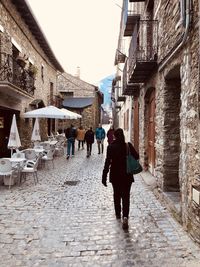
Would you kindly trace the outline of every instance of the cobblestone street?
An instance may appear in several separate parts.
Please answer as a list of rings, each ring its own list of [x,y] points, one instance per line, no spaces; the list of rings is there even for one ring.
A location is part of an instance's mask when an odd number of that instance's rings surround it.
[[[200,250],[156,198],[143,181],[140,175],[136,176],[131,192],[130,226],[128,231],[122,230],[121,223],[115,219],[113,205],[111,184],[106,188],[101,185],[101,174],[105,156],[97,154],[96,143],[94,147],[91,158],[86,158],[86,150],[77,151],[75,157],[68,160],[63,157],[55,157],[55,168],[43,169],[38,171],[39,183],[35,186],[31,174],[22,185],[12,187],[10,191],[5,185],[0,187],[0,267],[31,266],[50,267],[79,266],[115,266],[124,267],[128,266],[145,267],[149,266],[156,267],[164,266],[173,267],[200,267]]]

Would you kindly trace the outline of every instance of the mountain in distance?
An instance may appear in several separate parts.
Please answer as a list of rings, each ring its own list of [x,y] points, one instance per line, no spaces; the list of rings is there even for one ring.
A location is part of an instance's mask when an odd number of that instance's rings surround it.
[[[100,91],[104,94],[104,101],[102,105],[103,109],[109,111],[111,110],[111,98],[112,82],[113,78],[114,80],[114,75],[109,75],[111,76],[108,76],[104,78],[100,81],[99,86]]]

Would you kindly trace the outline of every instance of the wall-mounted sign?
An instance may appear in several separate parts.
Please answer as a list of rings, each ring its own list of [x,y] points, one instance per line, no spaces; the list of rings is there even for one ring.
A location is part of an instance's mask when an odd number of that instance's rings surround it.
[[[196,204],[200,205],[200,190],[198,190],[198,189],[193,187],[192,190],[192,199]]]
[[[0,128],[4,128],[4,117],[0,117]]]

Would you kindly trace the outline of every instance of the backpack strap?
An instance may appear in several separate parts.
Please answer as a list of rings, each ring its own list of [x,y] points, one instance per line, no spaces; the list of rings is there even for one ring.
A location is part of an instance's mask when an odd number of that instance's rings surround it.
[[[126,154],[129,155],[130,155],[130,152],[129,143],[126,143]]]

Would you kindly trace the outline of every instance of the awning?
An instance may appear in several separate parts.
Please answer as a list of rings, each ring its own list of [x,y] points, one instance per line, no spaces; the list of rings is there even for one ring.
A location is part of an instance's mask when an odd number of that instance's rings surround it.
[[[68,98],[64,99],[63,103],[63,107],[68,108],[72,108],[76,109],[80,108],[84,108],[92,105],[95,99],[94,97],[84,98],[78,98],[72,97],[74,98]]]
[[[44,103],[42,99],[36,99],[34,100],[28,105],[33,106],[37,108],[40,108],[45,107]]]

